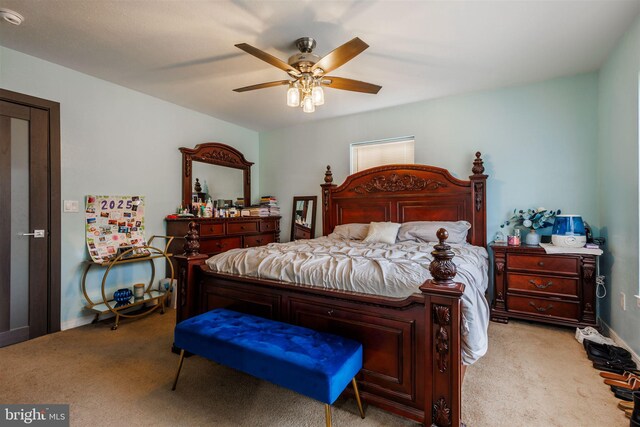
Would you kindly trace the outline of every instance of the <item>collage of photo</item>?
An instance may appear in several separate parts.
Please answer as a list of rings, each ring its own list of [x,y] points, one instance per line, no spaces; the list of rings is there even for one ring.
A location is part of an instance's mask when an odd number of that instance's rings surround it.
[[[92,260],[98,263],[107,262],[118,256],[120,250],[124,248],[146,246],[146,241],[144,235],[144,196],[101,196],[87,195],[85,211],[86,217],[86,236],[88,250]]]

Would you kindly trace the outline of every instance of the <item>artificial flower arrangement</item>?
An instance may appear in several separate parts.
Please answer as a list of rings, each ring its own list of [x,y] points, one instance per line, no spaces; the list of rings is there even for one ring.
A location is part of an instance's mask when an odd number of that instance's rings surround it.
[[[518,210],[514,208],[513,216],[502,224],[499,226],[502,228],[509,225],[520,225],[531,230],[535,230],[553,225],[554,224],[550,220],[561,213],[561,210],[548,210],[544,207],[540,207],[536,209]]]

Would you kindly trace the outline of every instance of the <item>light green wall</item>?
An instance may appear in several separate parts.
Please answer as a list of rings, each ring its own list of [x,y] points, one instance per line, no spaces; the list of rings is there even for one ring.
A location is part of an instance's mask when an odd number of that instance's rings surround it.
[[[326,165],[332,165],[334,182],[341,183],[349,173],[349,143],[409,135],[415,135],[415,162],[446,167],[458,177],[465,179],[470,175],[475,151],[483,152],[488,180],[488,235],[491,240],[500,225],[514,208],[543,207],[562,210],[567,213],[578,213],[595,226],[599,224],[596,193],[597,109],[597,74],[586,74],[522,86],[456,96],[307,124],[260,134],[261,192],[276,195],[282,203],[282,238],[289,238],[292,197],[296,195],[319,195]],[[318,235],[321,235],[321,211],[318,210]],[[322,108],[331,108],[331,97],[328,92],[326,103]],[[291,114],[303,114],[293,110]]]
[[[602,319],[639,354],[640,352],[640,311],[632,295],[638,294],[639,278],[639,200],[638,193],[639,149],[639,105],[640,41],[640,17],[632,27],[618,44],[600,71],[599,86],[599,123],[600,127],[597,169],[599,177],[598,198],[603,235],[608,239],[605,254],[602,258],[602,273],[607,276],[608,295],[600,305]],[[627,311],[622,310],[619,302],[622,291],[627,297]]]
[[[181,200],[181,156],[177,148],[183,146],[191,147],[201,142],[216,141],[231,145],[243,152],[247,159],[254,162],[253,199],[257,200],[259,184],[258,133],[63,67],[0,46],[0,87],[14,91],[59,102],[61,106],[61,144],[62,170],[61,183],[62,199],[79,200],[82,206],[86,194],[140,194],[146,196],[146,236],[165,234],[164,216],[175,211]],[[62,327],[70,327],[86,321],[87,312],[82,310],[83,302],[80,286],[81,263],[88,257],[84,240],[84,213],[62,213]],[[136,281],[143,281],[147,275],[147,270],[122,269],[114,275],[114,286],[124,285],[129,286]]]

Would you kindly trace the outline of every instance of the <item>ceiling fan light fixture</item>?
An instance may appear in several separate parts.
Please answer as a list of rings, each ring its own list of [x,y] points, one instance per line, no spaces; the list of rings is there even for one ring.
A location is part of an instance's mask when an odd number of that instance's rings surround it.
[[[298,89],[294,84],[290,84],[289,88],[287,92],[287,105],[291,107],[296,107],[300,106],[300,93]]]
[[[315,106],[319,106],[324,104],[324,93],[322,88],[319,83],[316,83],[312,89],[311,94],[312,99],[313,103]]]
[[[323,85],[329,88],[371,94],[377,94],[381,86],[351,79],[327,75],[367,49],[368,45],[360,39],[356,37],[333,50],[322,58],[313,53],[316,43],[312,37],[302,37],[295,42],[300,52],[293,55],[285,62],[266,52],[245,43],[237,44],[235,46],[261,60],[287,73],[290,79],[269,82],[233,89],[236,92],[244,92],[284,85],[288,85],[286,99],[287,105],[293,107],[300,106],[305,113],[314,113],[315,107],[325,104]]]
[[[309,95],[305,95],[305,96],[302,102],[303,112],[308,113],[313,113],[315,110],[315,108],[312,97]]]

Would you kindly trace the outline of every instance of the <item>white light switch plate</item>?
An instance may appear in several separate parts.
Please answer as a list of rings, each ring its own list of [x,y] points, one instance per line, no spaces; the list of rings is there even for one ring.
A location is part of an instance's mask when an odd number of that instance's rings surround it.
[[[64,204],[63,211],[66,212],[75,212],[75,213],[79,212],[79,202],[76,200],[64,200]]]

